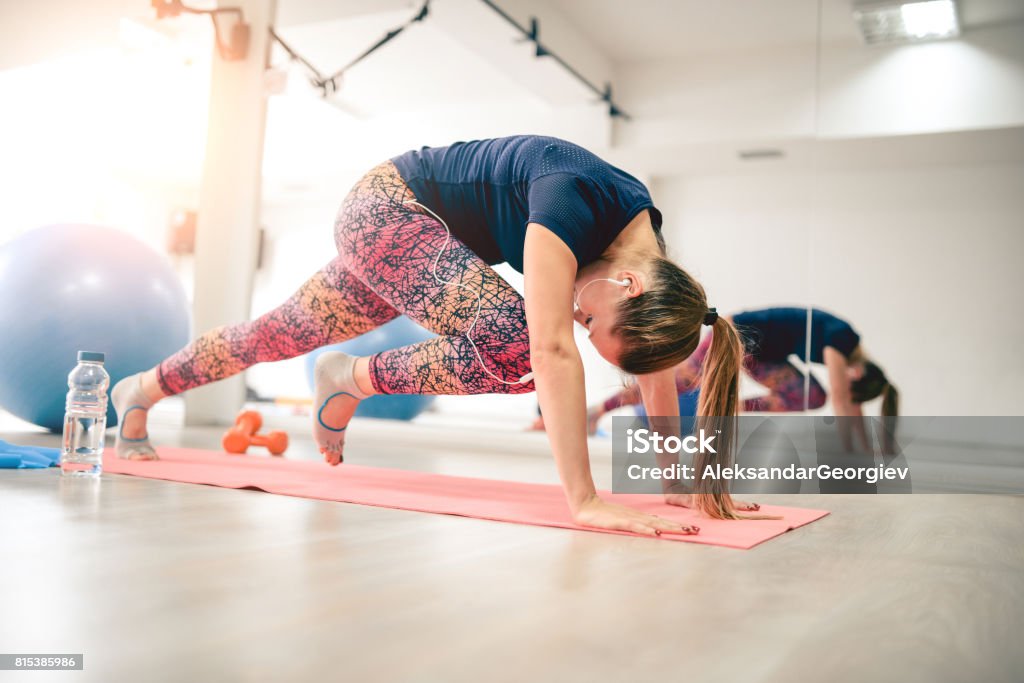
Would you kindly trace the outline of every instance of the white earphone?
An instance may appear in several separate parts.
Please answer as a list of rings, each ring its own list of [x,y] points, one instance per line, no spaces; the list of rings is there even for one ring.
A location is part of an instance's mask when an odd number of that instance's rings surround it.
[[[579,291],[575,293],[574,302],[576,308],[582,310],[578,302],[580,297],[587,287],[597,282],[607,281],[622,287],[628,287],[633,283],[629,277],[622,280],[618,280],[611,278],[595,278],[583,286]]]

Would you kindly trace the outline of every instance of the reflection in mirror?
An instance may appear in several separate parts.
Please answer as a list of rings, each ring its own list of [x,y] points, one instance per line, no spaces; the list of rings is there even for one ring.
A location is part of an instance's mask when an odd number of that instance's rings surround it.
[[[913,415],[1024,415],[1024,400],[1018,386],[1024,372],[1018,341],[1024,333],[1019,297],[1024,285],[1019,259],[1024,250],[1020,216],[1024,213],[1024,52],[1024,4],[973,0],[934,2],[820,2],[812,186],[807,200],[813,215],[809,247],[810,302],[816,310],[807,349],[824,349],[832,409],[839,414],[904,412]],[[830,343],[830,325],[819,326],[816,309],[829,312],[848,324],[860,341],[852,350]]]

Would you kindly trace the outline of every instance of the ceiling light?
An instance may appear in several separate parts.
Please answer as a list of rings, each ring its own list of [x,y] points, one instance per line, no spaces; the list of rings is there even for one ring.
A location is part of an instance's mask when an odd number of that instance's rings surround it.
[[[961,34],[954,0],[918,0],[898,2],[868,2],[858,3],[854,8],[854,16],[866,44],[874,44],[923,41],[954,37]]]

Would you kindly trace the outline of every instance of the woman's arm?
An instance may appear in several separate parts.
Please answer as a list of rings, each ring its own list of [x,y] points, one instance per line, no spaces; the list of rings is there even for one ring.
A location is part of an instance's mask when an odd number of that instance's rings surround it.
[[[574,513],[596,495],[590,469],[585,430],[586,418],[583,366],[572,332],[572,293],[576,270],[575,257],[559,238],[541,226],[532,223],[528,228],[524,254],[526,316],[530,335],[530,360],[539,402],[568,504]]]
[[[670,368],[662,371],[637,376],[637,386],[640,391],[645,409],[649,415],[657,416],[678,417],[679,413],[678,393],[675,368]]]
[[[637,385],[641,393],[651,429],[658,433],[682,437],[679,411],[678,388],[676,370],[671,368],[666,370],[637,377]],[[688,494],[692,492],[692,487],[684,481],[662,479],[663,494]],[[663,469],[679,462],[678,456],[674,456],[668,453],[657,453],[658,466]]]
[[[833,347],[825,346],[823,353],[823,357],[828,373],[834,413],[839,419],[838,427],[843,444],[848,451],[852,449],[852,433],[856,433],[861,444],[867,452],[871,451],[863,419],[861,407],[852,401],[847,359],[843,354]]]
[[[621,390],[604,401],[588,408],[587,415],[587,428],[588,434],[595,434],[601,418],[610,411],[620,407],[639,404],[641,400],[641,394],[637,384],[633,383]]]
[[[561,239],[539,224],[529,224],[527,231],[524,258],[526,316],[530,335],[531,368],[547,432],[568,504],[575,521],[585,525],[653,535],[662,532],[691,533],[688,527],[625,507],[608,503],[598,498],[591,474],[586,429],[586,410],[583,366],[573,335],[572,295],[576,272],[576,258]]]
[[[699,372],[699,364],[695,365],[688,359],[673,370],[668,370],[650,375],[648,381],[640,378],[603,402],[588,409],[588,430],[592,435],[596,430],[597,422],[608,412],[619,407],[644,403],[648,414],[664,415],[668,413],[651,413],[647,397],[654,386],[651,382],[655,381],[662,390],[668,389],[666,379],[671,379],[674,385],[672,395],[677,402],[679,394],[691,391],[695,388]],[[643,391],[642,384],[646,381],[648,388],[648,394]],[[664,400],[668,400],[668,394],[660,394]]]
[[[823,358],[828,372],[829,382],[832,398],[833,408],[837,415],[850,415],[853,407],[850,389],[850,382],[848,374],[848,364],[845,356],[833,347],[826,346],[823,351]]]

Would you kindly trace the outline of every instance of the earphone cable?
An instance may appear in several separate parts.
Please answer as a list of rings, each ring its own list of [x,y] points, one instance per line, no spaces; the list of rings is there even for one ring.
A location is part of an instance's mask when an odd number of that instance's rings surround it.
[[[446,236],[444,244],[435,257],[431,270],[432,276],[439,285],[446,286],[451,286],[471,292],[472,287],[456,282],[454,278],[446,281],[439,277],[437,270],[441,256],[447,250],[452,238],[452,231],[444,220],[428,207],[415,200],[406,200],[403,204],[413,204],[424,210],[445,228]],[[532,378],[532,371],[516,381],[508,381],[496,375],[487,368],[480,352],[472,336],[472,332],[480,318],[482,310],[482,301],[483,295],[482,291],[477,291],[477,307],[475,316],[464,334],[484,372],[497,381],[507,385],[516,385],[528,383]]]

